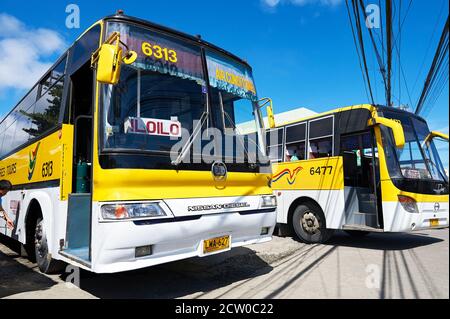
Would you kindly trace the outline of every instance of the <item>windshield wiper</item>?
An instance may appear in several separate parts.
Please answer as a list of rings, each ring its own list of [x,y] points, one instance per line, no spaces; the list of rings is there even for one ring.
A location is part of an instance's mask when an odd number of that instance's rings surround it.
[[[255,163],[250,163],[250,158],[248,150],[245,145],[245,142],[243,137],[241,136],[243,135],[241,131],[239,130],[229,114],[225,111],[223,112],[228,119],[232,125],[234,130],[241,134],[236,134],[242,146],[247,157],[247,161],[249,165],[251,168],[255,168],[257,165],[257,158],[255,158]],[[252,142],[256,145],[257,149],[259,149],[259,145],[249,138],[248,140]]]
[[[436,164],[434,163],[432,159],[428,158],[425,160],[430,163],[434,167],[435,167],[436,170],[441,177],[442,177],[443,181],[447,181],[447,177],[443,174]]]
[[[210,113],[206,111],[204,112],[203,112],[197,125],[193,130],[192,134],[189,137],[188,141],[183,147],[176,160],[172,161],[171,164],[175,166],[178,166],[183,160],[200,132],[203,125],[207,119],[209,114]]]

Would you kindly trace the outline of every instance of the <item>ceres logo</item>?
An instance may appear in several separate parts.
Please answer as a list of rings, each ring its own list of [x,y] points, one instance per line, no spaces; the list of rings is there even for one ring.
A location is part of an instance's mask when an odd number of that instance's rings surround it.
[[[40,142],[39,141],[34,150],[29,152],[29,159],[28,176],[28,180],[31,180],[33,176],[36,165],[37,158],[38,152],[40,146]]]
[[[272,183],[275,183],[285,176],[287,177],[287,182],[290,184],[288,185],[292,185],[295,183],[297,176],[299,173],[299,172],[303,170],[303,167],[299,166],[292,171],[291,170],[287,168],[285,169],[273,176],[272,181]]]

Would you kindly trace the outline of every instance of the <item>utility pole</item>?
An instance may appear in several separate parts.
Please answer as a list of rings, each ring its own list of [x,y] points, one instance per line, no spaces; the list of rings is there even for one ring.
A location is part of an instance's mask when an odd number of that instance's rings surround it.
[[[392,63],[392,0],[386,0],[386,28],[387,62],[387,93],[386,91],[387,105],[388,107],[392,106],[391,97],[391,85]]]

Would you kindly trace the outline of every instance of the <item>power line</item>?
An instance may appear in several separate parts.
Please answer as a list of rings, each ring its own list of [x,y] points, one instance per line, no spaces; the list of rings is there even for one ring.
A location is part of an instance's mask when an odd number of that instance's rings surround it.
[[[369,75],[366,56],[363,36],[362,31],[361,22],[359,14],[356,0],[352,0],[352,4],[353,14],[355,22],[356,30],[357,37],[355,35],[355,28],[353,28],[353,21],[351,18],[351,12],[348,4],[348,0],[346,0],[346,4],[350,22],[352,27],[352,31],[354,35],[355,41],[355,45],[359,55],[360,52],[360,56],[363,63],[364,67],[360,66],[363,74],[365,77],[365,82],[367,82],[367,87],[370,95],[371,103],[375,105],[372,88]],[[358,40],[359,46],[356,43],[356,37]]]
[[[449,18],[448,16],[438,44],[434,58],[427,76],[423,87],[422,92],[418,101],[415,113],[420,115],[428,98],[429,99],[431,91],[435,92],[436,88],[435,87],[437,82],[438,91],[442,85],[442,81],[448,81],[448,72],[448,65],[449,43]],[[434,101],[438,98],[432,95],[432,101]],[[442,67],[447,64],[447,69]]]
[[[359,48],[357,42],[354,28],[350,10],[348,3],[348,0],[346,0],[346,4],[348,15],[349,20],[352,32],[353,40],[356,51],[358,57],[359,65],[363,79],[364,88],[366,93],[367,98],[370,99],[367,87],[367,83],[364,71],[363,72],[362,61]]]
[[[444,11],[443,9],[445,4],[448,0],[443,0],[440,8],[438,16],[434,25],[433,30],[431,33],[430,39],[429,39],[426,51],[420,66],[419,68],[419,72],[418,72],[412,88],[413,93],[414,92],[419,79],[425,65],[426,60],[430,49],[432,45],[432,42],[436,33],[436,31],[438,27],[441,16]]]
[[[387,89],[386,68],[384,64],[383,60],[380,54],[373,35],[372,29],[369,27],[368,29],[371,42],[375,52],[376,57],[379,67],[383,80],[385,91],[386,92]],[[365,5],[363,0],[359,0],[359,6],[361,10],[363,13],[365,19],[367,22],[368,15],[367,17],[367,13],[365,10]],[[385,94],[386,99],[387,97],[386,93]]]

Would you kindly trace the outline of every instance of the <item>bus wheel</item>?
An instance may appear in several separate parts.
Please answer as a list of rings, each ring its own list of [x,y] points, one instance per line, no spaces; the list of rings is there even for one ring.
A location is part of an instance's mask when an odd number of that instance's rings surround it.
[[[299,205],[294,212],[292,221],[294,230],[298,238],[303,242],[310,244],[323,243],[327,241],[331,236],[333,232],[326,228],[326,224],[325,217],[321,209],[316,205],[309,203]]]
[[[361,238],[366,236],[371,233],[367,231],[350,230],[345,230],[345,231],[349,236],[357,238]]]
[[[35,252],[36,262],[39,268],[42,273],[49,274],[59,272],[65,267],[63,262],[52,259],[48,251],[48,245],[46,236],[43,225],[43,218],[38,218],[35,233]]]

